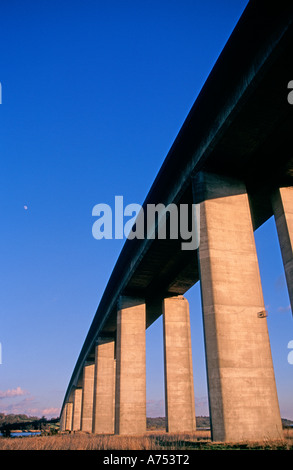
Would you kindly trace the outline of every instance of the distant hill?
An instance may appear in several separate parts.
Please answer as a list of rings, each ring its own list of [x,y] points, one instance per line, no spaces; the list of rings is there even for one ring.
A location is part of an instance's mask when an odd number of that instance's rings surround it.
[[[41,418],[33,416],[28,416],[24,414],[11,414],[5,415],[4,413],[0,413],[0,432],[4,430],[5,428],[10,430],[21,429],[40,429],[44,430],[51,429],[51,426],[59,428],[59,418],[48,420],[45,417]],[[147,430],[166,430],[166,421],[165,417],[157,417],[153,418],[147,417]],[[210,418],[207,416],[196,416],[196,425],[197,429],[210,429]],[[288,419],[282,418],[283,428],[293,427],[293,421]]]
[[[288,419],[282,418],[283,429],[284,428],[289,427],[293,427],[293,421]]]
[[[36,430],[56,432],[59,427],[59,418],[48,420],[44,417],[41,418],[37,417],[31,417],[24,414],[12,414],[6,415],[0,412],[0,433],[2,433],[6,436],[10,435],[11,431],[20,430],[25,431],[32,430]]]
[[[150,430],[165,429],[166,427],[166,421],[165,417],[158,417],[154,418],[147,418],[147,429]],[[209,430],[210,426],[210,418],[208,417],[203,416],[199,416],[197,417],[196,418],[196,425],[198,429],[204,428]]]
[[[165,417],[159,417],[155,418],[147,418],[147,429],[150,430],[155,430],[159,429],[162,430],[166,428],[166,421]],[[210,429],[210,418],[205,416],[197,416],[196,419],[196,425],[197,429]],[[283,428],[292,427],[293,427],[293,421],[288,419],[282,418],[282,422]]]
[[[0,413],[0,426],[2,426],[4,424],[8,424],[30,422],[36,421],[40,419],[39,417],[34,417],[36,416],[30,417],[24,414],[11,414],[5,415],[4,413]]]

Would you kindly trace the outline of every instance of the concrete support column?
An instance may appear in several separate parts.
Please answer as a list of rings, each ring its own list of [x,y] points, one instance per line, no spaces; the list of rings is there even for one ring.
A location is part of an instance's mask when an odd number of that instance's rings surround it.
[[[200,203],[200,233],[199,260],[206,352],[210,410],[213,440],[228,441],[282,438],[282,429],[270,347],[264,303],[248,197],[245,186],[233,180],[201,172],[193,181],[194,203]]]
[[[145,338],[146,320],[146,314],[145,301],[141,299],[123,296],[119,300],[117,319],[116,363],[115,434],[143,434],[146,430],[146,344]]]
[[[65,431],[66,412],[66,404],[65,404],[62,411],[60,418],[60,431],[63,432]]]
[[[67,431],[71,431],[72,429],[72,416],[73,404],[72,402],[68,402],[66,405],[66,413],[65,426],[65,430]]]
[[[290,301],[292,310],[293,300],[293,255],[292,251],[293,247],[293,187],[284,187],[275,191],[272,197],[272,203],[276,225],[279,239],[282,256],[285,271]]]
[[[81,388],[77,388],[74,390],[73,407],[72,428],[73,431],[79,431],[81,428],[81,415],[82,395],[82,390]]]
[[[95,355],[95,367],[94,390],[93,421],[93,432],[99,434],[114,434],[114,421],[115,411],[114,407],[115,403],[115,360],[114,356],[115,348],[115,342],[113,338],[99,338],[96,346]]]
[[[182,296],[167,298],[163,300],[164,351],[165,381],[165,399],[167,426],[167,432],[193,432],[196,428],[194,398],[193,372],[190,329],[189,305],[187,300]]]
[[[93,410],[93,399],[94,385],[94,381],[95,363],[86,363],[84,367],[83,376],[82,398],[81,417],[81,431],[92,432]]]

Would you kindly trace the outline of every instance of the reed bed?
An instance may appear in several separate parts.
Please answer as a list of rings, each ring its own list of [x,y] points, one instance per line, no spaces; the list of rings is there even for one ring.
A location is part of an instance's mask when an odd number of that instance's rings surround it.
[[[44,436],[0,438],[0,450],[156,450],[169,449],[167,450],[183,449],[186,445],[190,447],[191,443],[197,442],[204,439],[206,440],[210,439],[210,431],[199,431],[194,434],[173,435],[154,431],[141,436],[98,435],[78,432],[76,433],[66,433],[50,436]]]
[[[293,450],[293,430],[284,430],[284,436],[282,439],[275,441],[266,440],[261,442],[253,442],[229,443],[211,442],[210,431],[198,431],[192,434],[170,434],[159,432],[151,432],[141,436],[96,435],[84,433],[64,433],[56,435],[10,438],[0,438],[0,450],[108,450],[191,450],[196,449],[200,450],[229,449],[268,449],[273,450],[277,449],[288,450]]]

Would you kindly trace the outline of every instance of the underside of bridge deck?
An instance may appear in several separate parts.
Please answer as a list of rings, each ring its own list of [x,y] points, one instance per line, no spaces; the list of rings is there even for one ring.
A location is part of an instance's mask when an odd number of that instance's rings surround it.
[[[191,214],[192,204],[201,202],[199,194],[194,194],[193,180],[201,171],[239,182],[247,191],[254,231],[273,215],[272,195],[277,188],[292,185],[293,169],[293,153],[291,147],[291,137],[293,126],[293,107],[288,102],[288,82],[293,79],[291,74],[293,62],[292,48],[293,40],[293,5],[274,7],[266,3],[266,9],[261,2],[252,1],[248,6],[213,69],[170,150],[151,188],[143,206],[145,210],[149,204],[187,204]],[[164,298],[184,294],[200,279],[197,250],[182,250],[183,239],[175,239],[127,240],[124,246],[104,292],[76,365],[64,401],[68,401],[74,387],[81,386],[84,361],[94,360],[96,337],[115,337],[117,328],[117,303],[120,296],[132,296],[146,299],[146,326],[151,325],[162,312],[160,305]]]

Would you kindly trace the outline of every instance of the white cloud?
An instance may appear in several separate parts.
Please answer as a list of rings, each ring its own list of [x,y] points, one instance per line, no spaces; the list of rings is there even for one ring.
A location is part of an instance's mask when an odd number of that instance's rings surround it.
[[[41,416],[45,416],[47,418],[52,418],[59,417],[60,413],[60,408],[56,408],[52,407],[50,408],[46,408],[39,411],[39,414],[41,411]]]
[[[208,416],[209,414],[208,396],[203,396],[201,397],[195,397],[195,406],[196,416]]]
[[[34,398],[32,397],[27,397],[20,401],[21,402],[6,404],[1,404],[0,408],[0,412],[6,414],[30,414],[29,409],[29,408],[34,400]]]
[[[152,399],[148,400],[146,404],[147,408],[147,417],[164,417],[165,415],[165,401],[162,399],[158,400]],[[209,414],[208,399],[207,395],[202,397],[195,397],[195,407],[196,415],[199,416],[208,416]]]
[[[27,392],[21,389],[22,388],[18,386],[16,389],[9,389],[5,391],[1,391],[0,389],[0,399],[8,398],[12,397],[16,397],[25,395],[29,392]]]
[[[280,306],[278,309],[279,312],[287,312],[291,310],[291,305],[289,304],[288,306],[284,307]]]
[[[286,287],[286,281],[285,274],[282,274],[278,276],[278,277],[275,281],[275,287],[276,291],[283,291]]]
[[[152,400],[147,400],[146,406],[147,410],[147,416],[150,417],[164,417],[165,415],[165,407],[164,400],[158,400],[150,399]]]
[[[44,415],[47,419],[59,417],[60,412],[60,408],[56,407],[45,407],[40,404],[36,397],[32,396],[27,396],[19,401],[15,401],[8,403],[3,400],[0,406],[0,413],[9,414],[24,414],[28,416],[33,416],[41,418]],[[4,392],[0,392],[0,398],[8,398],[22,396],[30,393],[24,391],[18,386],[15,390],[8,390]]]
[[[60,413],[60,408],[56,407],[50,407],[40,403],[39,399],[31,395],[29,391],[23,390],[19,385],[16,388],[4,390],[0,390],[0,413],[9,414],[25,414],[28,416],[33,416],[40,417],[44,416],[48,419],[53,418],[57,418]]]

